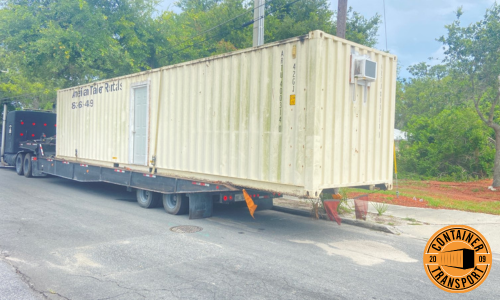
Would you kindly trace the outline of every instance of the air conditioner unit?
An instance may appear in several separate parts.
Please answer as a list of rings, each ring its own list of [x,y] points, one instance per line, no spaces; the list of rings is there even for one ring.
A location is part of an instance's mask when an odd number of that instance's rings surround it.
[[[376,62],[366,58],[356,58],[354,62],[354,76],[357,80],[361,80],[367,82],[372,82],[376,80],[377,70],[377,64]]]

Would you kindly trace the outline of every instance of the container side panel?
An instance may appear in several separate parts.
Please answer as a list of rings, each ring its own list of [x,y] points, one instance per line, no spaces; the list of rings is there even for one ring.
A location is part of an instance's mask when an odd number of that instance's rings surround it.
[[[318,58],[325,57],[320,67],[324,67],[315,78],[324,79],[318,92],[321,100],[316,109],[320,111],[321,119],[320,126],[315,121],[316,132],[323,132],[319,146],[319,152],[322,157],[323,167],[321,178],[315,179],[313,186],[332,187],[363,185],[385,182],[392,184],[392,154],[395,96],[395,74],[392,70],[396,64],[395,58],[380,52],[374,51],[368,48],[341,42],[335,37],[329,37],[326,45],[319,47]],[[377,62],[377,79],[368,86],[351,82],[350,70],[351,66],[351,54],[365,56]],[[306,176],[313,176],[309,169]],[[313,152],[308,151],[308,156]]]
[[[66,159],[96,162],[107,167],[116,162],[122,166],[147,172],[155,155],[157,173],[199,180],[217,180],[258,189],[282,191],[308,197],[315,197],[314,193],[326,188],[382,183],[392,183],[392,152],[395,100],[395,57],[315,30],[305,36],[180,64],[58,91],[57,156]],[[144,152],[146,166],[133,164],[134,87],[145,86],[147,90],[146,148]],[[351,81],[351,54],[364,55],[377,62],[377,79],[367,87]]]

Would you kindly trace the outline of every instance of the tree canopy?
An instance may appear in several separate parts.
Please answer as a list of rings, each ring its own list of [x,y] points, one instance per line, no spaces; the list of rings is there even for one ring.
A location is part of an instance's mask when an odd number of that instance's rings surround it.
[[[24,107],[48,107],[53,99],[55,90],[122,75],[240,49],[252,46],[253,2],[240,0],[181,0],[176,4],[182,11],[178,13],[169,10],[159,14],[155,9],[158,0],[0,0],[0,69],[9,71],[0,73],[0,98],[19,95],[33,94],[37,97],[24,97],[21,102]],[[305,34],[312,30],[319,29],[334,34],[336,30],[335,12],[330,10],[326,0],[272,0],[266,4],[265,42],[271,42]],[[350,9],[347,23],[347,39],[370,46],[375,45],[380,17],[366,18]]]
[[[432,66],[424,62],[410,67],[411,78],[400,80],[398,84],[398,94],[396,106],[396,127],[407,129],[410,140],[401,147],[400,156],[402,170],[420,175],[465,180],[476,177],[494,177],[493,186],[500,186],[500,113],[499,109],[500,95],[500,4],[495,3],[485,14],[484,19],[464,27],[460,24],[460,18],[463,13],[461,7],[457,11],[457,20],[446,27],[448,33],[438,39],[443,45],[446,57],[442,63]]]

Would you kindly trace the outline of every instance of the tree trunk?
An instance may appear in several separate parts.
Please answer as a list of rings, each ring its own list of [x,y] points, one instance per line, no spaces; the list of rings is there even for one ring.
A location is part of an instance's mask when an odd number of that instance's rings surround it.
[[[500,128],[494,128],[495,132],[495,141],[496,151],[494,160],[493,181],[492,187],[500,187]]]

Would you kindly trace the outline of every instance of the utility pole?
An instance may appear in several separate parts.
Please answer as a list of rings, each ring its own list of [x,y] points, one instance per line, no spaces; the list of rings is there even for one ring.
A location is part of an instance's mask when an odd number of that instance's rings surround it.
[[[345,39],[346,27],[346,26],[347,4],[348,0],[338,0],[337,22],[337,31],[336,35],[341,38]]]
[[[264,44],[264,27],[265,5],[265,0],[254,0],[254,13],[253,36],[253,45],[254,47],[259,46]]]

